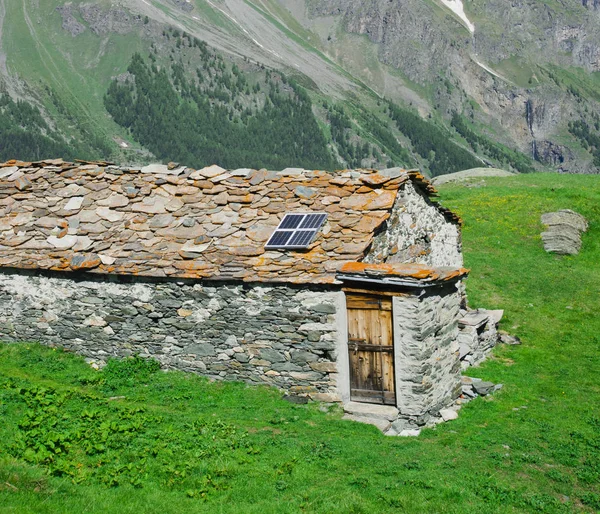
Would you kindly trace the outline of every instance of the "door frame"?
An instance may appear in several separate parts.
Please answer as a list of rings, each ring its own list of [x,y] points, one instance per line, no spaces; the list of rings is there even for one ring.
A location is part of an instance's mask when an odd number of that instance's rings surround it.
[[[394,328],[394,306],[393,297],[400,294],[383,291],[360,289],[346,287],[342,289],[344,300],[344,313],[345,335],[343,339],[345,342],[342,352],[337,354],[345,361],[343,366],[347,371],[347,376],[345,377],[342,391],[347,391],[346,395],[342,394],[344,401],[351,401],[359,403],[366,403],[376,405],[392,405],[397,406],[398,402],[396,367],[396,355],[395,346],[396,340]],[[352,371],[350,354],[352,350],[349,332],[349,311],[347,299],[349,294],[377,299],[385,298],[390,301],[390,338],[389,345],[391,356],[391,360],[393,387],[393,403],[386,402],[384,390],[381,390],[382,395],[381,402],[371,402],[359,399],[352,399]],[[382,358],[381,365],[383,372],[383,360]],[[387,352],[372,352],[382,354]],[[373,309],[379,312],[379,309]],[[347,395],[347,399],[343,397]]]

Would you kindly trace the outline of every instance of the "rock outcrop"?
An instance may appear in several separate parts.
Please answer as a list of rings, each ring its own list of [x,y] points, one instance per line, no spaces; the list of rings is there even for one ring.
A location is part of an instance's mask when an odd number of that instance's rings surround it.
[[[579,145],[565,146],[561,137],[570,121],[580,119],[589,121],[584,104],[589,101],[588,110],[596,109],[596,101],[572,85],[571,69],[577,68],[592,73],[600,70],[600,47],[598,5],[597,0],[583,0],[580,6],[573,5],[568,11],[543,3],[525,0],[508,4],[500,0],[465,3],[466,17],[475,22],[472,34],[461,18],[435,4],[413,0],[390,2],[382,0],[358,1],[327,0],[309,4],[309,15],[315,17],[338,17],[346,31],[367,36],[377,46],[379,61],[399,70],[412,81],[429,88],[438,88],[436,103],[448,112],[471,109],[465,100],[474,101],[482,108],[472,113],[482,125],[494,124],[524,152],[529,154],[544,165],[556,168],[562,172],[588,173],[597,171],[583,154],[575,158],[573,152]]]

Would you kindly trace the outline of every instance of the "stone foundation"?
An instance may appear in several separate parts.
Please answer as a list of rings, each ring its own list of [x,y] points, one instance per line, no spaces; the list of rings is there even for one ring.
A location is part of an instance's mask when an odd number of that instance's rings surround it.
[[[283,286],[272,287],[224,284],[211,286],[184,282],[125,282],[114,277],[97,278],[88,276],[79,278],[50,276],[24,272],[14,273],[3,271],[0,275],[0,339],[6,341],[37,341],[46,345],[63,347],[102,363],[111,357],[124,357],[136,354],[156,358],[164,368],[196,372],[218,379],[240,380],[273,385],[292,394],[308,394],[318,400],[337,401],[336,302],[342,292],[294,288]]]

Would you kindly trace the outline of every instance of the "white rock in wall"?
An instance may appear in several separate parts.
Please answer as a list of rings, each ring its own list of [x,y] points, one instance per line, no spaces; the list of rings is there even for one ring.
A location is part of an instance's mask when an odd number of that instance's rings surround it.
[[[94,314],[89,317],[83,321],[83,325],[87,326],[100,327],[104,327],[108,324],[107,323],[102,317],[95,314]]]

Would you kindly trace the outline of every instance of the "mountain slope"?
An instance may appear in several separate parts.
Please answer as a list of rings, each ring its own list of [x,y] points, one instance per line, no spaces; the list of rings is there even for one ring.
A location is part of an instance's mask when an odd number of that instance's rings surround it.
[[[465,3],[465,17],[475,27],[472,34],[464,22],[439,1],[403,0],[399,2],[344,0],[308,1],[308,23],[315,25],[321,19],[336,19],[346,33],[363,34],[376,44],[379,60],[400,71],[408,79],[428,91],[428,96],[442,116],[448,117],[455,110],[471,117],[483,127],[490,125],[497,138],[533,155],[540,162],[569,171],[594,171],[589,153],[583,151],[579,140],[568,132],[568,122],[578,118],[589,124],[594,122],[589,113],[598,111],[600,67],[600,12],[597,2],[570,2],[525,0],[509,4],[496,0],[475,0]],[[459,0],[446,0],[446,4],[463,5]]]
[[[564,171],[595,172],[594,143],[598,90],[595,73],[597,47],[593,29],[598,26],[598,12],[593,5],[577,5],[568,10],[553,2],[520,1],[523,24],[522,31],[516,29],[517,8],[511,8],[508,17],[497,16],[504,4],[481,0],[465,4],[466,22],[440,1],[404,0],[400,2],[340,0],[128,0],[112,1],[0,0],[0,66],[3,88],[13,99],[21,98],[40,109],[50,131],[63,137],[64,147],[84,157],[99,157],[133,161],[168,158],[154,146],[137,138],[130,128],[116,122],[106,109],[104,98],[114,79],[125,74],[135,52],[155,62],[166,70],[171,84],[175,80],[174,67],[180,63],[187,81],[197,82],[194,63],[200,58],[181,43],[181,37],[202,40],[230,69],[234,65],[254,79],[268,70],[279,70],[309,96],[312,112],[328,146],[329,156],[315,163],[322,167],[403,165],[419,166],[435,174],[488,163],[520,170],[558,168]],[[567,21],[550,23],[531,33],[525,29],[545,13],[560,14]],[[265,93],[246,95],[245,101],[261,105]],[[397,109],[424,117],[393,116]],[[556,48],[571,49],[571,57],[556,54]],[[501,36],[503,31],[515,38],[510,45]],[[398,118],[411,119],[409,128],[399,123]],[[569,120],[583,124],[570,132]],[[290,159],[289,165],[303,165],[301,160]],[[183,160],[186,151],[170,158]],[[471,35],[467,20],[476,26]],[[222,104],[212,99],[211,109]],[[190,101],[180,95],[178,103]],[[451,6],[459,0],[444,0]],[[491,24],[491,16],[502,20]]]

